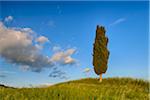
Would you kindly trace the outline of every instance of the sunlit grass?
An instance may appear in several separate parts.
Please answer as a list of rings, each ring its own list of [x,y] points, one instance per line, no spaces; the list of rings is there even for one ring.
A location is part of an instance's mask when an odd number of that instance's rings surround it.
[[[5,88],[0,88],[0,100],[149,100],[149,93],[150,95],[149,88],[149,83],[146,81],[136,79],[126,78],[110,78],[104,79],[102,83],[99,82],[98,79],[88,78],[89,79],[84,79],[71,81],[57,84],[56,85],[45,88],[23,88],[19,89]]]

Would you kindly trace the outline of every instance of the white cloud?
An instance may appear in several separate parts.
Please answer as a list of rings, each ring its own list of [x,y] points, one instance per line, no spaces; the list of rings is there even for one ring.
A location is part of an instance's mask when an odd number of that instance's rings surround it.
[[[64,54],[63,52],[59,52],[55,53],[51,58],[51,61],[54,62],[61,60],[63,58]]]
[[[67,64],[74,63],[76,61],[70,56],[68,56],[64,58],[64,63]]]
[[[65,52],[66,55],[68,56],[74,54],[76,50],[73,48],[69,49],[68,48]]]
[[[30,28],[22,28],[21,31],[28,33],[34,33],[32,29]]]
[[[51,61],[54,62],[59,62],[63,64],[71,64],[75,63],[76,60],[71,57],[72,55],[73,54],[74,54],[76,50],[72,48],[70,49],[65,50],[67,51],[61,51],[57,52],[51,57]]]
[[[0,23],[0,53],[4,50],[10,47],[20,46],[25,47],[32,44],[32,39],[29,35],[24,32],[23,32],[9,28],[5,27],[1,21]]]
[[[18,66],[24,71],[30,71],[39,72],[43,70],[43,68],[48,68],[57,67],[57,65],[63,65],[74,64],[76,63],[76,59],[72,58],[72,56],[75,52],[76,50],[73,48],[72,48],[65,50],[61,50],[61,48],[59,47],[53,47],[54,54],[50,57],[46,55],[43,54],[42,50],[45,42],[48,42],[49,40],[47,37],[43,36],[36,38],[38,35],[30,28],[24,27],[26,28],[12,27],[6,27],[0,20],[0,56],[6,60],[7,62]],[[68,76],[64,76],[64,72],[61,71],[52,71],[53,74],[49,74],[57,77],[64,78]],[[58,75],[55,75],[55,72],[57,72]],[[62,74],[61,77],[59,75]]]
[[[25,69],[28,69],[36,72],[40,72],[43,68],[50,66],[48,67],[52,67],[52,65],[49,61],[50,58],[47,58],[47,56],[43,55],[39,48],[35,45],[34,40],[35,42],[33,31],[29,28],[7,28],[1,21],[0,24],[0,56],[4,58],[6,58],[4,59],[10,63],[16,64],[21,66]],[[29,68],[25,67],[24,66],[29,66]]]
[[[59,46],[55,46],[51,49],[55,52],[62,50],[61,49],[61,47]]]
[[[13,20],[13,17],[11,16],[7,16],[4,20],[5,22],[9,22]]]
[[[38,44],[35,44],[35,47],[40,50],[44,49],[43,48],[43,46]]]
[[[36,41],[42,44],[49,41],[47,37],[43,36],[41,36],[37,38]]]
[[[84,71],[86,73],[90,71],[92,69],[88,68],[85,68]]]
[[[26,27],[24,28],[20,28],[12,27],[11,29],[18,31],[24,32],[27,33],[34,34],[34,31],[30,28]]]
[[[123,22],[127,19],[125,18],[120,18],[114,21],[114,22],[109,25],[112,26],[113,26]]]

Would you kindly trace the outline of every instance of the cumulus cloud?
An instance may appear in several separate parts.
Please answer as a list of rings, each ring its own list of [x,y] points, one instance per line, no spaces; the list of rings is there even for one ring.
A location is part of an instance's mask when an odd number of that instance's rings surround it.
[[[56,50],[54,50],[55,52],[52,56],[50,60],[52,62],[56,64],[56,66],[68,65],[77,64],[77,63],[76,59],[72,58],[72,55],[75,53],[76,49],[72,48],[70,48],[66,50],[61,50],[61,48],[59,47],[55,47]],[[58,69],[58,67],[54,67],[53,70],[49,75],[49,77],[55,78],[58,77],[61,79],[68,79],[69,78],[65,72],[61,70]]]
[[[44,49],[43,48],[43,46],[39,44],[35,44],[35,47],[40,50]]]
[[[67,65],[74,64],[76,63],[76,60],[71,56],[75,53],[76,49],[72,48],[65,50],[61,50],[61,48],[59,47],[54,47],[53,50],[55,51],[53,55],[51,56],[44,55],[42,51],[44,45],[43,45],[44,43],[49,41],[47,37],[43,36],[38,37],[36,33],[30,28],[22,28],[10,27],[6,27],[3,22],[0,21],[0,57],[5,59],[8,63],[11,63],[17,65],[21,70],[26,71],[40,72],[45,68],[51,68],[51,72],[49,75],[49,77],[58,77],[62,79],[67,79],[66,73],[62,71],[64,70],[55,70],[57,69],[52,70],[53,67],[55,67]]]
[[[34,32],[29,28],[7,28],[1,21],[0,24],[0,56],[4,58],[10,63],[14,63],[21,66],[29,66],[29,68],[24,67],[26,68],[25,69],[31,70],[36,72],[40,72],[41,71],[43,67],[51,67],[52,65],[48,58],[41,53],[39,49],[35,46],[34,41],[34,34],[31,34]]]
[[[4,20],[5,22],[9,22],[13,20],[13,17],[11,16],[7,16]]]
[[[41,36],[37,38],[36,41],[42,44],[49,41],[47,37],[43,36]]]
[[[34,31],[30,28],[24,27],[26,28],[17,28],[13,27],[12,29],[16,30],[30,34],[28,33],[32,33],[33,36]]]
[[[69,48],[71,49],[67,49],[66,51],[61,51],[57,52],[51,57],[50,61],[53,62],[58,62],[65,65],[68,64],[72,64],[76,62],[76,60],[70,56],[72,56],[72,54],[74,54],[76,50],[72,48]]]

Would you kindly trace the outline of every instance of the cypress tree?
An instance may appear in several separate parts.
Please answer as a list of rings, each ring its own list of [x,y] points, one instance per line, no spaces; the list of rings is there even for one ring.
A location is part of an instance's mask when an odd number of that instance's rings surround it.
[[[97,26],[96,33],[96,34],[93,50],[93,62],[94,70],[97,75],[100,75],[100,83],[102,80],[102,74],[106,72],[108,66],[107,65],[109,56],[109,52],[107,48],[108,40],[108,39],[105,34],[105,32],[106,32],[104,27],[102,26]]]

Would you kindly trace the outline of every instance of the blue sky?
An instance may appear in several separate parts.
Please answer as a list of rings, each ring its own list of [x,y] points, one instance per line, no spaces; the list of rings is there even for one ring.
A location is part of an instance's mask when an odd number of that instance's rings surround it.
[[[113,1],[105,2],[52,2],[0,2],[0,11],[1,9],[0,17],[1,27],[1,32],[5,31],[10,35],[9,31],[12,30],[16,34],[20,34],[16,32],[22,32],[21,34],[29,34],[23,31],[25,28],[31,31],[35,31],[31,34],[37,35],[32,40],[31,47],[37,47],[35,46],[41,47],[37,55],[42,55],[41,60],[48,56],[51,62],[55,60],[55,64],[51,66],[39,66],[40,71],[35,70],[37,66],[30,66],[31,62],[29,63],[22,60],[16,60],[15,55],[10,55],[5,55],[5,51],[0,51],[0,83],[7,84],[13,86],[24,86],[46,84],[52,84],[64,81],[83,78],[88,77],[98,77],[93,70],[92,60],[93,44],[95,36],[96,26],[101,25],[105,26],[107,35],[109,39],[109,43],[108,46],[110,53],[107,73],[102,76],[105,77],[130,77],[137,78],[148,79],[148,29],[149,25],[148,21],[148,2],[128,2],[111,2]],[[65,72],[65,78],[55,77],[50,77],[50,73],[54,72],[53,68],[56,68],[63,73]],[[61,58],[61,61],[54,59],[52,59],[60,54],[61,55],[69,54],[65,58]],[[7,47],[11,38],[6,36],[6,42]],[[12,40],[17,44],[16,39],[12,37]],[[22,39],[19,44],[26,42]],[[12,51],[10,46],[8,51],[12,52]],[[90,69],[86,73],[85,69]],[[43,41],[40,39],[43,35]],[[44,65],[44,60],[41,65]],[[22,66],[29,66],[27,67],[20,67]],[[0,46],[0,49],[4,47]]]

